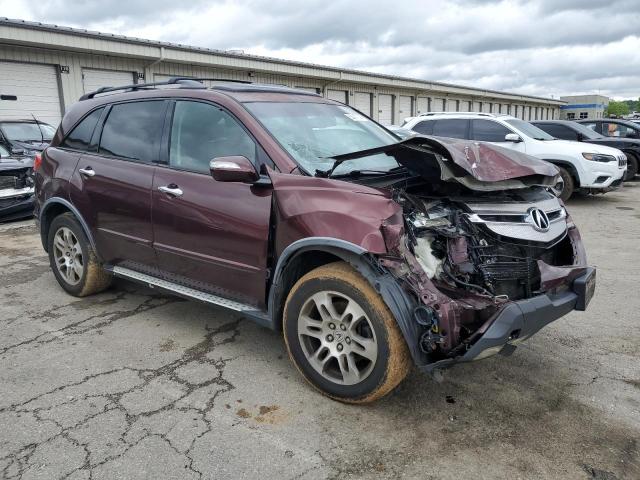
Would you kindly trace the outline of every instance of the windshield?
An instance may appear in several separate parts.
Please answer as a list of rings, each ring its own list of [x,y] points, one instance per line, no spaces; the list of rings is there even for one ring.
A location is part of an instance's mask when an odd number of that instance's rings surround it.
[[[571,126],[571,128],[580,133],[586,138],[591,139],[601,139],[606,137],[599,134],[590,128],[589,128],[582,124],[574,122]]]
[[[41,124],[39,129],[38,124],[34,123],[21,122],[9,123],[5,122],[1,126],[2,131],[8,140],[17,141],[41,141],[43,137],[45,141],[50,141],[55,133],[55,129],[49,125],[45,124]]]
[[[532,124],[518,119],[509,119],[504,121],[518,130],[519,130],[521,134],[537,140],[555,140],[555,138]]]
[[[398,138],[375,123],[369,118],[346,106],[318,103],[266,102],[245,103],[245,105],[305,171],[313,174],[318,170],[329,170],[335,162],[331,157],[392,144],[398,142]],[[344,162],[334,171],[333,176],[342,175],[354,171],[371,170],[385,172],[400,166],[393,158],[382,153]]]

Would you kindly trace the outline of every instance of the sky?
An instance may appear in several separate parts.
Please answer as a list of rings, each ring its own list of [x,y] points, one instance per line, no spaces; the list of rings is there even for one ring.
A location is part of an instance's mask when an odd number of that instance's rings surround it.
[[[15,18],[224,50],[237,49],[253,54],[402,76],[548,97],[575,94],[599,93],[618,99],[639,99],[640,88],[640,0],[405,0],[393,1],[367,0],[191,0],[187,2],[172,0],[103,0],[99,2],[82,0],[0,0],[0,16]]]

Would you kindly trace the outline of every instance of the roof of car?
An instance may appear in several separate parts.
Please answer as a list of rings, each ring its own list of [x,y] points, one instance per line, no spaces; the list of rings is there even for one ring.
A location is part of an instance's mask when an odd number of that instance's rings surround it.
[[[556,119],[552,120],[536,120],[529,122],[535,125],[536,124],[561,124],[570,125],[576,123],[575,121],[569,120],[563,120]]]

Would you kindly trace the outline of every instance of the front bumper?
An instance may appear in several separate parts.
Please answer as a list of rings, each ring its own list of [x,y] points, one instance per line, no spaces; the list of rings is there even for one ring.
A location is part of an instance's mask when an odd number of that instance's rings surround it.
[[[0,222],[4,222],[27,218],[33,217],[35,204],[35,195],[31,194],[26,196],[14,198],[0,198]]]
[[[590,266],[582,275],[574,280],[571,290],[552,295],[546,294],[510,303],[503,308],[482,336],[461,356],[442,360],[420,367],[422,371],[430,372],[437,369],[447,368],[457,363],[476,361],[500,353],[511,353],[517,345],[532,336],[545,326],[574,310],[585,310],[594,293],[595,288],[596,270]]]

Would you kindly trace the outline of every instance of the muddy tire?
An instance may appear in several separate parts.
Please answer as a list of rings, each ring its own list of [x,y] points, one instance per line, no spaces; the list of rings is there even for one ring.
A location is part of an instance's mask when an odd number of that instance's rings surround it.
[[[565,202],[573,195],[575,188],[575,183],[574,179],[570,173],[564,168],[556,165],[563,180],[564,184],[560,197],[563,202]]]
[[[105,290],[111,284],[112,276],[105,270],[99,262],[96,254],[77,219],[70,213],[65,213],[54,218],[49,229],[47,242],[50,265],[56,279],[62,288],[68,293],[77,297],[84,297]]]
[[[404,339],[393,316],[380,296],[360,274],[345,262],[336,262],[317,268],[303,276],[290,291],[284,309],[283,328],[286,345],[291,359],[305,379],[314,387],[324,394],[336,400],[348,403],[367,403],[372,402],[391,392],[406,376],[411,366],[411,357]]]
[[[638,173],[638,167],[639,169],[638,161],[638,157],[632,154],[627,154],[627,170],[625,175],[624,180],[625,181],[633,180]]]

